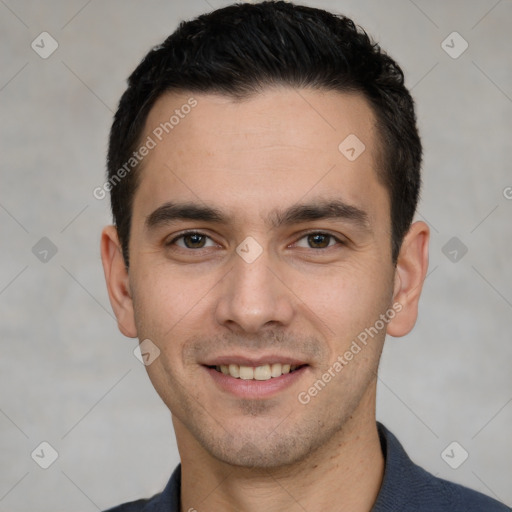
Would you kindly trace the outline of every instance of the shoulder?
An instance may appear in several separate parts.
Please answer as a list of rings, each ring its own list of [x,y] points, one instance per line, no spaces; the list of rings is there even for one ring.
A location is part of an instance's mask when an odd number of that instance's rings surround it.
[[[155,509],[156,503],[161,494],[159,494],[150,499],[142,499],[130,502],[125,503],[114,507],[104,511],[105,512],[152,512],[157,509]]]
[[[182,464],[178,464],[171,476],[171,477],[163,491],[149,499],[141,499],[122,504],[104,511],[105,512],[179,512],[180,508],[181,465]]]
[[[378,424],[379,434],[384,455],[386,460],[384,478],[378,498],[372,512],[407,512],[411,511],[418,512],[511,512],[510,508],[499,502],[483,494],[458,484],[436,477],[422,468],[413,463],[395,436],[381,424]]]
[[[481,493],[461,485],[434,476],[416,465],[417,471],[417,495],[410,498],[413,505],[417,511],[416,505],[421,504],[421,510],[427,512],[511,512],[510,508],[492,498]]]

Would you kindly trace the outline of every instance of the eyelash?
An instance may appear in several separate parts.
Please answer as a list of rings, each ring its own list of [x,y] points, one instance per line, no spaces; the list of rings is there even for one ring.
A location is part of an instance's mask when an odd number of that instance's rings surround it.
[[[177,241],[187,236],[193,235],[197,235],[211,239],[209,236],[199,231],[185,231],[171,240],[171,241],[164,243],[168,247],[174,245]],[[321,231],[312,231],[302,235],[298,240],[299,241],[312,235],[321,235],[329,237],[339,244],[342,245],[347,245],[344,241],[333,235],[329,233]],[[324,248],[313,248],[309,247],[310,250],[317,251],[324,250],[334,246],[335,245],[329,245]],[[180,247],[180,249],[191,251],[196,251],[205,248],[201,247],[196,249],[194,249],[184,247]]]

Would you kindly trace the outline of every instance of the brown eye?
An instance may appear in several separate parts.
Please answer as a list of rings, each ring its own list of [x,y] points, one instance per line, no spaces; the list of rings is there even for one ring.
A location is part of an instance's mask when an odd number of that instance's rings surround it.
[[[189,233],[185,233],[175,238],[167,244],[169,246],[176,245],[184,249],[199,249],[214,246],[214,242],[207,236],[201,233],[197,232],[191,232]]]
[[[300,247],[303,247],[311,249],[324,249],[334,245],[341,242],[337,238],[330,234],[319,232],[315,233],[311,233],[306,235],[299,240],[296,245]]]
[[[186,247],[191,249],[196,248],[200,248],[204,247],[205,242],[206,238],[205,236],[196,233],[194,234],[188,234],[183,236],[183,240]]]
[[[325,248],[329,246],[329,243],[332,238],[330,235],[324,234],[310,234],[312,235],[308,235],[308,243],[311,248]]]

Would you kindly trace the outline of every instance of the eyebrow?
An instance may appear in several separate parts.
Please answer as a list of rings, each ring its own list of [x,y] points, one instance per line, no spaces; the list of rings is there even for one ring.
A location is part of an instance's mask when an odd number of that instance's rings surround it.
[[[340,200],[319,200],[314,202],[294,205],[284,210],[275,209],[271,211],[267,219],[267,224],[273,228],[292,225],[309,221],[328,219],[337,219],[349,222],[359,228],[369,230],[370,226],[368,214],[360,208],[346,203]],[[193,203],[187,203],[167,202],[159,207],[147,216],[145,223],[146,229],[150,230],[180,220],[192,220],[222,224],[230,224],[230,217],[215,207]]]
[[[354,224],[357,227],[368,230],[370,226],[368,214],[360,208],[346,203],[340,200],[325,200],[321,201],[316,201],[312,203],[300,204],[295,205],[283,211],[277,210],[272,211],[269,217],[270,223],[273,227],[287,226],[309,221],[329,219],[337,219],[347,221]]]

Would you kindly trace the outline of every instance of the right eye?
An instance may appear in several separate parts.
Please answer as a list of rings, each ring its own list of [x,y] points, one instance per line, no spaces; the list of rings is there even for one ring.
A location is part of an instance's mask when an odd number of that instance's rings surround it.
[[[216,245],[211,238],[204,234],[199,232],[192,231],[190,232],[183,233],[176,237],[166,244],[166,246],[176,245],[184,249],[201,249],[207,247],[211,247]],[[208,240],[210,240],[210,245],[206,245]]]

